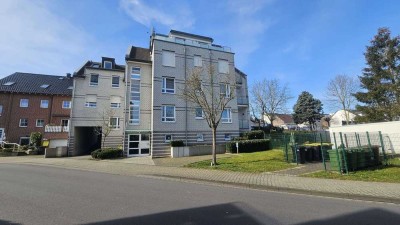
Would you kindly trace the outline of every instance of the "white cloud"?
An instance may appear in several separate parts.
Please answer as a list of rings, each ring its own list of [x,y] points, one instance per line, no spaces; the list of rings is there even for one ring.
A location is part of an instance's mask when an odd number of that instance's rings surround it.
[[[175,29],[185,29],[190,28],[195,24],[195,20],[190,9],[182,4],[178,5],[174,5],[174,3],[169,4],[169,6],[161,6],[155,4],[151,6],[147,5],[139,0],[121,0],[120,5],[124,10],[132,19],[141,24],[147,27],[151,27],[152,25],[156,25],[156,23]],[[165,7],[172,9],[165,13]],[[170,6],[173,5],[173,7]]]
[[[17,71],[56,74],[62,74],[74,70],[68,62],[73,61],[78,62],[77,56],[81,55],[84,51],[90,38],[84,32],[49,10],[43,2],[23,0],[16,1],[12,0],[4,0],[0,9],[0,22],[2,29],[2,35],[0,35],[0,75],[8,75],[13,72]]]
[[[274,2],[273,0],[257,0],[253,1],[239,0],[234,1],[228,1],[228,11],[233,15],[232,19],[228,28],[234,35],[233,39],[231,44],[233,49],[236,54],[236,64],[241,68],[245,66],[248,62],[250,55],[257,50],[260,46],[263,35],[268,28],[273,22],[272,19],[267,16],[259,14],[259,13],[265,6]]]

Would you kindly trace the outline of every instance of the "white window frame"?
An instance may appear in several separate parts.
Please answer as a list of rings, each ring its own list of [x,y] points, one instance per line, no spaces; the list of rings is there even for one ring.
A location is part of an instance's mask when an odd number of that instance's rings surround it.
[[[3,109],[3,105],[0,105],[0,116],[2,116]],[[0,138],[1,138],[1,137],[0,136]]]
[[[176,107],[173,105],[163,105],[161,111],[162,117],[161,121],[163,122],[170,123],[175,123],[176,121]],[[167,117],[166,112],[167,114],[167,107],[173,107],[173,113],[174,113],[173,117]]]
[[[204,119],[204,112],[202,108],[200,107],[196,107],[195,110],[195,119]],[[200,109],[202,113],[202,116],[200,117],[197,116],[197,110]]]
[[[44,119],[36,119],[36,127],[44,127]],[[39,121],[43,121],[42,125],[38,125],[38,123]]]
[[[175,78],[171,77],[163,77],[162,80],[162,93],[171,94],[175,94],[175,88],[176,84],[175,82]],[[167,79],[172,79],[174,84],[174,85],[173,89],[169,88],[166,87],[167,83]]]
[[[226,98],[229,98],[231,95],[231,86],[229,84],[223,83],[225,84],[220,84],[220,94]],[[226,92],[222,92],[222,86],[224,87],[225,91]]]
[[[121,103],[110,102],[112,103],[110,103],[110,108],[115,108],[113,109],[117,108],[120,108],[121,107]]]
[[[202,133],[198,133],[196,136],[197,142],[204,142],[204,135]]]
[[[22,144],[22,139],[27,140],[28,140],[28,145],[30,142],[30,137],[20,137],[19,143]]]
[[[71,101],[63,101],[62,104],[62,108],[65,109],[70,109],[71,107]]]
[[[224,110],[222,113],[221,118],[221,123],[232,123],[232,113],[230,108],[228,109],[224,109]],[[225,110],[227,113],[228,117],[226,118],[223,117]]]
[[[40,108],[50,108],[49,107],[49,100],[41,100],[40,104]],[[47,102],[47,106],[45,107],[44,106],[43,104],[45,103],[43,102]]]
[[[98,86],[99,82],[99,78],[100,78],[99,74],[90,74],[89,86]],[[92,76],[97,76],[97,83],[92,82]]]
[[[104,61],[103,66],[104,69],[112,69],[112,63],[113,65],[112,61]],[[110,66],[110,68],[107,68],[106,65],[107,64],[111,65]]]
[[[202,57],[199,55],[194,55],[194,67],[202,67]]]
[[[164,141],[166,143],[170,143],[173,139],[173,138],[172,134],[167,134],[166,136],[165,134]]]
[[[120,129],[120,118],[118,117],[110,117],[109,120],[109,126],[111,129],[116,130]],[[114,125],[111,124],[112,119],[116,119],[115,122],[116,120],[116,124]]]
[[[218,72],[224,74],[229,74],[229,61],[227,60],[219,59],[218,62]]]
[[[29,106],[29,99],[20,99],[20,107],[23,108],[28,108]]]
[[[119,88],[120,86],[120,77],[116,75],[113,75],[111,80],[111,84],[112,88]],[[117,78],[118,80],[118,81],[117,85],[113,83],[114,78]]]
[[[96,108],[97,106],[97,102],[85,102],[85,107],[90,108]]]
[[[19,127],[27,127],[28,125],[28,119],[26,118],[21,118],[19,121]],[[22,126],[24,125],[20,125],[22,124],[22,120],[26,120],[26,125]]]
[[[171,51],[163,50],[162,53],[162,65],[164,66],[171,67],[175,67],[176,63],[176,56],[175,52]],[[167,57],[171,57],[170,59]]]
[[[131,67],[131,72],[129,92],[130,93],[129,98],[129,122],[128,120],[129,125],[140,125],[140,120],[141,114],[140,116],[141,94],[141,68],[139,67]],[[139,84],[139,90],[134,92],[132,90],[132,86],[133,82],[138,82]],[[133,100],[132,94],[134,94],[138,95],[139,99],[140,100]],[[137,119],[133,119],[134,116],[137,111],[138,118]],[[136,70],[135,72],[133,71]]]
[[[225,133],[224,135],[224,139],[225,141],[229,141],[232,140],[232,137],[230,133]]]

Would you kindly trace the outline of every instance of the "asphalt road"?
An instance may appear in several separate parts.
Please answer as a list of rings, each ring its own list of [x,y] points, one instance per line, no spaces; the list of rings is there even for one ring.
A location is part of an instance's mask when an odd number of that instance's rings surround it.
[[[213,185],[184,182],[173,180],[145,177],[125,176],[50,167],[10,164],[0,164],[0,224],[38,224],[42,225],[51,224],[137,224],[145,225],[150,224],[180,224],[184,225],[211,224],[299,224],[306,225],[349,224],[391,224],[396,225],[400,224],[400,206],[392,204],[368,202],[264,191]]]

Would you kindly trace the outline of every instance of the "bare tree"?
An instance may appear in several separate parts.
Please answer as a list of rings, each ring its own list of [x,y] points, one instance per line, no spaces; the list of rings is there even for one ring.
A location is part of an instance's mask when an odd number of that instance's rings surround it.
[[[216,157],[216,136],[217,128],[221,120],[223,113],[228,107],[228,103],[235,98],[235,77],[233,77],[229,74],[216,74],[213,66],[209,66],[207,69],[199,68],[195,68],[189,72],[189,76],[186,78],[184,89],[180,89],[179,97],[190,103],[193,108],[201,108],[202,110],[203,116],[212,131],[212,159],[211,166],[215,166],[217,164]]]
[[[116,113],[114,109],[102,107],[104,108],[102,112],[101,114],[100,112],[100,120],[98,123],[98,125],[94,130],[97,135],[102,135],[102,148],[104,148],[106,139],[110,134],[113,129],[117,128],[118,124],[114,124],[115,121],[111,121],[111,117],[112,119],[114,117]]]
[[[359,90],[360,85],[358,79],[345,75],[337,75],[329,81],[326,94],[328,98],[328,100],[332,102],[336,107],[343,109],[345,114],[346,124],[348,125],[350,121],[349,116],[350,118],[349,111],[356,102],[356,98],[352,95]]]
[[[265,126],[264,116],[267,117],[272,126],[277,113],[283,113],[287,110],[286,106],[288,101],[292,98],[290,95],[289,90],[286,83],[283,85],[279,83],[279,80],[275,79],[270,80],[264,79],[260,82],[258,82],[252,87],[251,92],[252,96],[253,106],[255,108],[255,112],[261,117]]]

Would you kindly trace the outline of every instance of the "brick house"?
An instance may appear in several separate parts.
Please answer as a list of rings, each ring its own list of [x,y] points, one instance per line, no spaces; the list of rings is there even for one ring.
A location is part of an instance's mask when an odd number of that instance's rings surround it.
[[[16,72],[0,80],[0,140],[5,140],[11,143],[17,143],[23,145],[29,144],[29,139],[31,132],[41,132],[44,139],[50,140],[50,147],[62,146],[66,146],[68,137],[70,112],[71,108],[71,98],[73,86],[72,79],[68,76],[57,76],[38,74]]]

